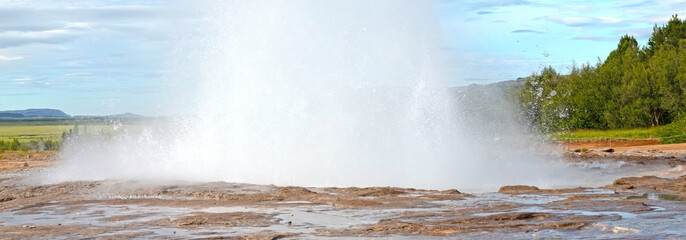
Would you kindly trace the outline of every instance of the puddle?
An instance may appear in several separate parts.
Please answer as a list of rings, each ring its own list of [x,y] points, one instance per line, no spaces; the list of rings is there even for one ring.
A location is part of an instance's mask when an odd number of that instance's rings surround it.
[[[546,195],[523,194],[519,194],[517,195],[513,195],[503,200],[506,201],[511,202],[531,205],[536,204],[546,204],[567,199],[562,197]]]
[[[658,206],[650,206],[650,208],[651,208],[655,211],[662,211],[666,210],[666,208]]]
[[[519,209],[514,212],[533,212],[546,213],[567,214],[582,215],[587,216],[610,215],[617,215],[623,218],[623,219],[628,218],[635,218],[636,214],[626,212],[614,211],[597,211],[575,210],[566,210],[548,209],[538,206],[528,207]]]
[[[308,201],[285,201],[281,202],[278,203],[282,204],[315,204],[315,203]]]
[[[634,228],[617,226],[615,225],[603,223],[595,223],[591,225],[591,228],[595,228],[599,230],[600,231],[617,234],[622,233],[637,233],[641,231],[639,230]]]
[[[3,225],[8,226],[36,225],[40,226],[57,225],[88,225],[108,227],[121,226],[135,222],[143,222],[150,221],[162,218],[170,218],[192,212],[194,209],[186,208],[155,207],[135,205],[109,205],[85,204],[76,207],[69,205],[50,205],[29,209],[16,211],[0,212],[0,219],[5,220]]]
[[[578,192],[564,193],[558,195],[582,195],[586,194],[590,195],[597,194],[614,194],[614,191],[603,189],[586,189],[582,192]]]
[[[460,207],[480,207],[495,203],[510,202],[530,205],[547,204],[557,201],[565,200],[566,198],[552,195],[542,194],[521,194],[511,195],[499,193],[483,193],[479,194],[475,194],[474,197],[468,198],[461,200],[451,200],[429,201],[427,203]]]
[[[645,199],[658,200],[677,201],[683,201],[683,199],[676,195],[667,194],[651,193],[644,193],[643,195],[635,196],[628,196],[627,199]]]
[[[231,207],[210,207],[199,210],[199,212],[216,213],[222,213],[241,212],[259,212],[262,210],[258,208],[257,208],[238,206],[235,206]]]

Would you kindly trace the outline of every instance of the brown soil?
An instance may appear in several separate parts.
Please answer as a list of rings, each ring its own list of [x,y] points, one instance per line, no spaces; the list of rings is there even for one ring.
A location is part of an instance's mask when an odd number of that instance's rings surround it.
[[[560,143],[560,148],[564,155],[571,161],[619,161],[632,162],[640,164],[668,164],[672,167],[682,165],[686,166],[686,143],[672,144],[657,144],[654,142],[644,140],[638,141],[625,141],[626,143],[619,146],[607,143]]]
[[[616,147],[614,148],[616,152],[625,152],[633,150],[651,150],[668,153],[682,153],[686,152],[686,143],[680,143],[676,144],[659,144],[641,145],[629,147]]]
[[[57,151],[30,151],[26,152],[22,151],[5,151],[0,154],[0,172],[12,171],[16,171],[36,167],[43,167],[50,166],[54,160],[57,155]]]
[[[572,141],[560,143],[560,145],[564,146],[570,149],[589,149],[608,148],[629,147],[649,145],[659,145],[661,141],[657,140],[592,140],[576,141]],[[683,150],[686,151],[686,146]]]
[[[534,186],[518,185],[512,185],[510,186],[505,186],[501,187],[498,191],[500,193],[516,193],[531,192],[540,190],[539,188]]]

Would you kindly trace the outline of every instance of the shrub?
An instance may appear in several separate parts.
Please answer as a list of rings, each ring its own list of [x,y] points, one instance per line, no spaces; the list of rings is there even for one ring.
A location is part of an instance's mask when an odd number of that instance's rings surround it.
[[[677,143],[681,143],[686,142],[686,115],[681,115],[676,120],[660,129],[657,133],[661,139],[661,143],[664,144]]]

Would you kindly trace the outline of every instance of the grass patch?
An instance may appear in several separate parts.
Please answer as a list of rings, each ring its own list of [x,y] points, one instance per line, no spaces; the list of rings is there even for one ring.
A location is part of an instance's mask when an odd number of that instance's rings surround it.
[[[674,143],[682,143],[686,142],[686,117],[681,117],[676,120],[660,129],[658,132],[659,135],[662,140],[661,143],[665,144]]]
[[[554,141],[564,141],[595,140],[606,140],[625,139],[629,140],[636,139],[656,139],[661,138],[660,131],[664,126],[659,127],[645,128],[625,129],[603,130],[578,130],[571,132],[563,132],[553,133],[551,136]]]
[[[682,118],[667,125],[663,126],[647,128],[624,129],[604,130],[578,130],[570,132],[564,132],[552,133],[550,137],[552,141],[561,142],[581,142],[602,141],[625,140],[660,140],[661,144],[683,143],[686,142],[686,118]]]
[[[37,122],[12,122],[10,123],[0,123],[0,141],[8,142],[16,139],[23,144],[32,141],[37,141],[42,138],[45,141],[50,140],[58,142],[62,141],[62,133],[69,132],[69,130],[74,128],[74,125],[54,124],[54,122],[46,122],[42,125]],[[79,131],[82,134],[87,134],[110,135],[116,131],[113,125],[109,124],[88,124],[86,125],[78,125]],[[122,128],[131,128],[131,125],[123,125]]]
[[[64,125],[28,125],[24,126],[18,125],[8,125],[0,126],[0,139],[6,142],[12,140],[16,138],[22,143],[24,143],[42,138],[46,140],[60,141],[63,132],[67,132],[74,126]]]

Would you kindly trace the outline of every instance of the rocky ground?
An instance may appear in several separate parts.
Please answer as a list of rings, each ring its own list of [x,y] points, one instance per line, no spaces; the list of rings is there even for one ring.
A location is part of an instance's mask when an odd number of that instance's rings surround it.
[[[54,154],[48,157],[24,158],[20,155],[0,159],[0,165],[8,165],[0,175],[0,239],[46,238],[55,239],[92,238],[99,239],[143,238],[162,239],[218,239],[343,238],[357,237],[366,238],[526,238],[686,238],[686,205],[682,200],[686,198],[686,172],[679,169],[684,158],[661,156],[629,160],[643,161],[647,164],[667,164],[671,167],[670,175],[620,177],[610,185],[600,188],[541,189],[534,186],[504,186],[496,193],[463,193],[454,189],[444,191],[385,187],[361,188],[339,188],[285,187],[218,182],[206,183],[176,182],[97,181],[38,184],[30,176],[49,163]],[[621,154],[619,150],[612,152],[593,151],[569,152],[570,161],[584,161],[611,154]],[[623,157],[610,157],[609,162]]]

